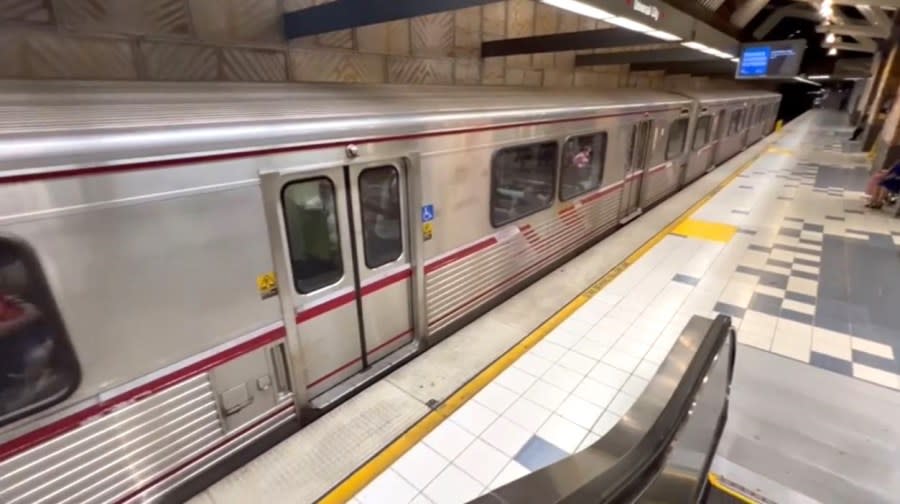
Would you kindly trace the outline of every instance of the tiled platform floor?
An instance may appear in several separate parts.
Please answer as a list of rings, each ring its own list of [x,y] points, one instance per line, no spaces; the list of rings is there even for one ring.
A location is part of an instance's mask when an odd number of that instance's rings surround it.
[[[729,313],[734,319],[741,343],[885,387],[900,389],[900,368],[895,356],[900,349],[900,310],[890,309],[900,298],[900,218],[864,209],[865,157],[842,152],[850,130],[841,126],[842,117],[821,112],[803,127],[791,131],[692,217],[635,263],[356,496],[359,503],[460,503],[553,462],[592,443],[607,432],[639,396],[692,314]]]

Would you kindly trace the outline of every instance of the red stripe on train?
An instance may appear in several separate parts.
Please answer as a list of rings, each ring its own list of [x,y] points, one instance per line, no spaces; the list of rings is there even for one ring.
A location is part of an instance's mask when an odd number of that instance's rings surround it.
[[[464,258],[475,253],[490,247],[498,243],[497,238],[492,236],[439,259],[430,264],[426,264],[424,269],[426,273],[430,273]]]
[[[308,384],[307,387],[310,388],[320,384],[361,361],[361,358],[357,358],[328,373]],[[379,351],[404,337],[409,336],[413,333],[413,329],[410,329],[402,333],[393,337],[370,350],[367,350],[367,356]]]
[[[86,408],[72,415],[30,432],[0,445],[0,461],[4,460],[72,430],[87,422],[109,413],[127,403],[140,400],[209,370],[248,352],[255,350],[284,337],[285,333],[284,327],[281,326],[266,333],[185,367],[170,374],[134,388],[108,400]]]

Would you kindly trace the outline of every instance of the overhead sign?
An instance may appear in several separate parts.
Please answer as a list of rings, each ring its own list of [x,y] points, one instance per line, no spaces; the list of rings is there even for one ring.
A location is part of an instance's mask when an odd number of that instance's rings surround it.
[[[798,75],[806,45],[805,40],[786,40],[761,43],[745,44],[741,45],[739,61],[736,72],[736,79],[777,79],[790,78]]]

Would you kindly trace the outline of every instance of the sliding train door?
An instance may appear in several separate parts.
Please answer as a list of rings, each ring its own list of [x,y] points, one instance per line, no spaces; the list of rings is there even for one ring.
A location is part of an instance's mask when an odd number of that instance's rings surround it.
[[[376,362],[414,339],[410,304],[411,286],[410,254],[408,244],[408,212],[405,166],[402,159],[381,162],[266,173],[261,177],[279,296],[285,321],[293,386],[300,405],[318,397],[372,367]]]
[[[639,122],[632,126],[626,160],[626,166],[624,176],[624,183],[620,208],[620,221],[625,222],[632,219],[640,214],[640,200],[644,171],[648,162],[652,143],[653,121],[648,119]]]

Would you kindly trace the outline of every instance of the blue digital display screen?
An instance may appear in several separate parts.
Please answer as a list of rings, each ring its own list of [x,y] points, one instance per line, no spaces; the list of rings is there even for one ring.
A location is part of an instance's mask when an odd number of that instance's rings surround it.
[[[799,40],[787,40],[762,43],[747,44],[741,47],[739,61],[736,71],[736,78],[741,79],[790,78],[795,76],[799,73],[801,61],[806,47],[805,41]]]

